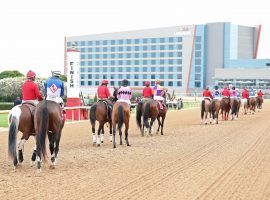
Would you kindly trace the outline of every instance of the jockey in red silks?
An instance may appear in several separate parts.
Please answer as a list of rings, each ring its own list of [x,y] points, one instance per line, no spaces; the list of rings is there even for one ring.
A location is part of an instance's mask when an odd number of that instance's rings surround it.
[[[27,79],[23,84],[22,87],[22,103],[24,103],[28,102],[34,105],[37,105],[38,101],[42,101],[43,99],[38,88],[37,84],[34,83],[36,74],[33,71],[29,70],[26,75]]]
[[[224,86],[224,88],[221,94],[222,94],[222,96],[226,98],[230,98],[230,90],[226,87],[228,86]]]
[[[245,87],[242,92],[242,99],[248,99],[249,97],[249,93],[247,89]]]
[[[213,98],[211,91],[209,90],[209,86],[207,86],[203,92],[203,95],[204,99],[207,99],[211,101]]]
[[[257,92],[258,97],[263,97],[263,93],[260,89],[258,93]]]
[[[109,114],[111,114],[112,110],[112,102],[108,99],[111,97],[113,98],[113,95],[112,97],[109,90],[107,86],[108,84],[108,80],[103,80],[100,86],[98,87],[97,92],[98,99],[102,101],[106,101],[105,102],[107,106],[108,104]],[[108,115],[110,116],[112,115]]]
[[[147,100],[148,99],[152,98],[153,92],[151,86],[150,88],[150,83],[151,82],[147,81],[145,82],[145,86],[142,93],[143,99]]]

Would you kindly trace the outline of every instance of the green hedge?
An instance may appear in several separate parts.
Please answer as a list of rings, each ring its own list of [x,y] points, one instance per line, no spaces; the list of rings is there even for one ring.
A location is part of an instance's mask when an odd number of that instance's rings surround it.
[[[14,104],[10,102],[0,102],[0,110],[10,110],[13,106]]]

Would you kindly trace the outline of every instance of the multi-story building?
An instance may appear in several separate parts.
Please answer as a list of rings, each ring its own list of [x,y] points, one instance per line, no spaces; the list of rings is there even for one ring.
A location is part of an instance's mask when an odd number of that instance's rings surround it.
[[[195,90],[201,90],[207,85],[214,85],[229,80],[225,75],[231,71],[243,67],[248,69],[255,67],[270,71],[266,65],[270,60],[256,60],[260,30],[258,27],[247,27],[235,25],[228,23],[212,23],[203,25],[194,25],[180,26],[133,31],[93,35],[75,36],[66,38],[66,47],[69,48],[75,42],[80,53],[80,84],[81,90],[85,93],[92,93],[103,79],[108,79],[111,86],[118,86],[122,79],[128,79],[132,87],[137,88],[141,88],[146,80],[151,81],[152,86],[157,79],[161,80],[163,85],[171,91],[173,90],[177,93],[189,93]]]

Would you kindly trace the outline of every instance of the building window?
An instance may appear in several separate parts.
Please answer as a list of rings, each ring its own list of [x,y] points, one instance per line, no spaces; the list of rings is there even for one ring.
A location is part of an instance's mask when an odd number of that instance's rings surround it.
[[[88,70],[88,72],[92,72],[92,68],[89,67]]]
[[[135,39],[135,44],[139,44],[139,39]]]
[[[143,72],[147,72],[147,67],[143,67]]]
[[[165,61],[164,60],[160,60],[160,64],[163,65],[165,64]]]
[[[139,65],[139,60],[135,60],[135,65]]]
[[[131,39],[127,39],[127,44],[131,44]]]
[[[84,79],[85,75],[84,77],[84,74],[81,74],[80,78],[83,79]]]
[[[201,44],[195,44],[195,50],[200,50],[201,48]]]
[[[201,51],[196,51],[195,53],[195,57],[201,57]]]
[[[111,86],[114,86],[114,81],[109,81],[111,82]]]
[[[123,47],[121,45],[119,48],[120,53],[122,50],[123,52]]]
[[[160,79],[164,79],[164,74],[160,74]]]
[[[130,67],[126,67],[126,71],[129,72],[131,72],[131,68]]]
[[[182,82],[181,81],[177,81],[177,86],[181,87],[182,86]]]
[[[177,40],[177,42],[182,42],[182,37],[178,37]]]
[[[201,59],[195,59],[195,65],[201,65]]]
[[[182,52],[177,52],[177,57],[182,57]]]
[[[199,82],[195,81],[195,86],[196,88],[200,88],[201,86],[201,82]]]
[[[154,44],[152,47],[151,45],[151,50],[156,50],[156,46]]]
[[[103,61],[103,65],[107,65],[107,61]]]
[[[99,65],[100,62],[99,61],[95,61],[95,65]]]
[[[195,72],[198,73],[202,72],[201,71],[201,67],[200,66],[196,67],[198,66],[195,67]]]
[[[143,79],[147,79],[147,74],[143,74]]]
[[[111,45],[115,45],[115,40],[111,40]]]
[[[160,55],[160,57],[165,57],[165,53],[163,52],[161,52]]]
[[[88,86],[91,86],[92,85],[92,81],[88,81]]]
[[[182,63],[182,59],[178,59],[177,62],[178,65],[181,65]]]
[[[103,72],[107,72],[107,67],[104,67],[103,70]]]
[[[196,36],[195,42],[201,42],[201,36]]]
[[[100,45],[100,42],[98,41],[95,42],[96,45]]]
[[[195,74],[195,80],[201,80],[201,74]]]
[[[143,46],[143,50],[146,51],[147,50],[147,46]]]
[[[123,40],[120,40],[118,41],[121,46],[123,44]]]
[[[182,79],[182,74],[177,74],[177,79]]]
[[[131,65],[131,61],[129,60],[127,60],[126,63],[127,65]]]
[[[155,77],[156,79],[155,74],[151,74],[151,79],[155,79]]]
[[[121,72],[123,71],[123,68],[122,67],[118,67],[118,71]]]
[[[95,79],[99,79],[99,74],[95,74]]]
[[[99,68],[97,66],[95,69],[95,72],[99,72]]]
[[[115,75],[114,74],[110,74],[110,79],[114,79]]]
[[[88,41],[88,46],[91,46],[92,45],[92,41]]]
[[[135,86],[138,86],[139,84],[138,80],[137,82],[136,80],[134,83]]]
[[[95,81],[95,85],[98,86],[99,85],[99,81]]]
[[[177,67],[177,72],[182,72],[182,67]]]
[[[109,68],[111,69],[111,72],[115,72],[115,68],[113,67]]]
[[[88,79],[92,79],[92,74],[88,74]]]
[[[135,53],[135,58],[139,58],[139,53]]]
[[[168,74],[168,79],[173,79],[173,74]]]
[[[107,75],[105,73],[103,76],[103,79],[107,79]]]
[[[147,58],[147,53],[143,53],[143,58]]]
[[[122,79],[123,77],[122,73],[121,75],[120,73],[118,76],[119,79]]]
[[[177,49],[180,50],[182,50],[182,44],[178,45],[177,44]]]
[[[134,77],[134,79],[139,79],[139,75],[137,74],[135,74]]]
[[[119,60],[118,63],[119,65],[123,65],[123,61],[121,60]]]
[[[160,45],[160,50],[165,50],[165,46],[164,45]]]
[[[155,67],[151,67],[151,72],[156,72],[156,68]]]
[[[85,82],[83,81],[81,81],[81,86],[84,86],[85,84]]]
[[[173,57],[173,52],[169,52],[169,57]]]
[[[143,65],[147,65],[147,60],[143,60]]]
[[[164,67],[160,67],[160,72],[164,72]]]
[[[111,58],[114,59],[115,58],[115,54],[111,54]]]
[[[169,45],[169,50],[173,50],[173,45]]]
[[[131,54],[129,53],[127,54],[126,55],[127,58],[131,58]]]
[[[172,65],[173,63],[173,59],[169,59],[169,64]]]
[[[165,43],[165,38],[160,38],[160,43]]]
[[[168,67],[168,71],[171,72],[173,72],[173,67]]]
[[[126,77],[128,79],[130,79],[130,74],[127,74]]]
[[[168,81],[168,86],[173,86],[173,82],[172,81]]]
[[[100,57],[99,53],[98,55],[97,53],[95,56],[96,59],[99,59]]]
[[[169,40],[170,43],[174,42],[174,38],[172,37],[170,37]]]
[[[154,65],[156,64],[156,60],[151,60],[151,64]]]
[[[135,72],[139,72],[139,67],[135,67],[134,70]]]

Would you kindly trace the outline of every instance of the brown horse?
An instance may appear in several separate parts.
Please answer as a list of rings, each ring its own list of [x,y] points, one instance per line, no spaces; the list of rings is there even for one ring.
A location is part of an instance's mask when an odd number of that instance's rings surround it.
[[[163,135],[163,131],[164,123],[166,117],[167,111],[168,110],[166,105],[163,105],[163,109],[160,108],[160,106],[158,106],[159,110],[157,118],[158,124],[158,128],[156,133],[157,133],[158,135],[159,131],[161,131],[161,135]]]
[[[144,133],[147,133],[147,131],[148,129],[148,132],[148,134],[152,136],[151,130],[154,122],[157,118],[159,113],[159,109],[158,102],[152,99],[148,99],[150,100],[147,100],[139,102],[136,108],[136,120],[137,124],[140,129],[142,137],[143,135],[144,137]],[[143,116],[143,124],[142,126],[141,119]],[[149,122],[149,118],[150,120],[150,125]],[[145,130],[143,129],[146,128],[147,130]]]
[[[257,101],[257,105],[258,113],[261,108],[262,110],[263,99],[264,98],[259,96],[258,95],[257,99],[256,103]]]
[[[218,99],[214,99],[213,101],[212,99],[211,106],[212,118],[214,122],[214,123],[218,124],[218,118],[221,106],[221,101]]]
[[[225,97],[224,96],[221,100],[221,109],[222,119],[224,120],[228,120],[229,113],[231,108],[230,103],[230,99]]]
[[[110,139],[112,142],[112,128],[111,111],[109,107],[113,103],[104,100],[100,100],[92,105],[90,109],[90,121],[92,128],[93,145],[101,146],[100,145],[100,143],[103,143],[104,137],[104,125],[107,123],[109,123],[110,133]],[[96,137],[95,128],[95,122],[97,121],[99,122],[99,126],[97,135]],[[101,132],[101,137],[100,135]]]
[[[34,120],[34,124],[36,132],[36,136],[37,158],[37,168],[40,169],[41,167],[41,158],[45,158],[43,159],[46,160],[46,148],[45,143],[46,139],[46,135],[48,135],[49,143],[49,147],[51,155],[51,160],[54,166],[56,163],[56,161],[59,149],[59,144],[61,137],[62,129],[64,125],[64,121],[62,119],[62,113],[59,104],[53,101],[45,100],[43,100],[38,104],[36,108]]]
[[[113,137],[113,148],[116,148],[115,136],[116,132],[116,125],[117,123],[119,132],[120,140],[120,145],[122,145],[122,127],[124,123],[125,125],[125,139],[127,146],[130,146],[128,139],[129,122],[130,114],[130,105],[124,102],[116,102],[113,107],[112,116]]]
[[[18,159],[21,164],[24,160],[23,155],[24,143],[28,140],[31,135],[34,136],[35,134],[33,115],[32,113],[34,112],[35,106],[32,104],[24,103],[24,104],[16,106],[12,108],[9,114],[9,129],[8,148],[9,156],[12,158],[14,167],[18,166]],[[16,151],[17,149],[16,145],[17,135],[18,131],[22,132],[23,134],[18,144],[18,157],[17,159],[17,155]],[[35,147],[32,156],[32,162],[34,162],[36,158],[36,150]]]
[[[252,97],[248,99],[248,105],[251,113],[254,114],[256,110],[256,97]]]
[[[201,103],[201,124],[207,124],[207,118],[209,112],[210,115],[210,123],[212,123],[211,112],[211,103],[210,99],[206,98],[204,98]]]

